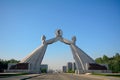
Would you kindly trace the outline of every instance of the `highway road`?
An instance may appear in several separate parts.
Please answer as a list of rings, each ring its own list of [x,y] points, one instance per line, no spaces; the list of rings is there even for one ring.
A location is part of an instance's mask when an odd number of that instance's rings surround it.
[[[63,74],[59,73],[55,73],[51,74],[43,74],[39,76],[28,79],[26,80],[120,80],[120,78],[106,77],[101,76],[87,75],[79,75],[71,74],[67,74],[61,73]]]

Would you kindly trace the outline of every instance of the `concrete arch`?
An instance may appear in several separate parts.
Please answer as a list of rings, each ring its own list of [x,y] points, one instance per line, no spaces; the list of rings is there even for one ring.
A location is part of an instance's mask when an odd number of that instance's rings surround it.
[[[62,41],[61,42],[66,44],[70,46],[73,56],[74,59],[76,64],[77,69],[77,73],[84,72],[87,70],[86,65],[86,64],[91,63],[95,63],[95,61],[86,54],[86,53],[76,46],[75,41],[76,43],[76,39],[75,35],[73,38],[72,36],[72,40],[68,40],[62,37],[62,32],[60,29],[56,31],[56,37],[48,40],[45,39],[47,38],[43,35],[41,39],[42,39],[42,43],[41,46],[36,49],[28,56],[27,57],[20,61],[20,63],[29,63],[30,65],[30,72],[33,73],[40,73],[40,66],[42,61],[48,45],[58,41]]]

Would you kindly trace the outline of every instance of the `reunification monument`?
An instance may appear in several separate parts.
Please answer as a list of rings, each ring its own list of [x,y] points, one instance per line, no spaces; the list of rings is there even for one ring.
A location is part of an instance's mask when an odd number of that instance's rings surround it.
[[[62,31],[59,29],[58,29],[55,34],[56,34],[55,38],[54,38],[47,40],[46,41],[46,37],[43,35],[41,39],[42,39],[42,43],[41,46],[36,49],[29,55],[27,57],[20,61],[20,63],[16,64],[12,64],[8,66],[8,71],[26,71],[32,73],[38,73],[42,72],[40,70],[40,66],[42,61],[44,57],[44,55],[46,51],[48,45],[58,41],[60,41],[70,46],[70,47],[72,51],[73,57],[75,61],[76,67],[77,68],[76,73],[80,74],[78,73],[94,72],[105,72],[107,71],[107,67],[103,65],[98,64],[89,56],[83,51],[78,47],[76,45],[76,39],[75,35],[73,38],[72,36],[72,40],[68,40],[62,37]]]

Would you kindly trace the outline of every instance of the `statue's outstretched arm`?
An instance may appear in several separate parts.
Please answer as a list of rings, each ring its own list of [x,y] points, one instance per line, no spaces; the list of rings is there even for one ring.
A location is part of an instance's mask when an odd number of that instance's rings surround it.
[[[73,41],[70,41],[64,38],[61,38],[60,41],[66,44],[70,45],[72,42]]]
[[[56,38],[51,38],[53,39],[46,40],[47,45],[48,44],[51,44],[59,40]]]

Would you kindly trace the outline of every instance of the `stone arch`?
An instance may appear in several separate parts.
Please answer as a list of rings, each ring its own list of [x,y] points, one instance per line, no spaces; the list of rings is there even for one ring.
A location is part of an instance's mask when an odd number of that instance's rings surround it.
[[[62,37],[62,29],[61,31],[60,29],[56,31],[56,37],[48,40],[45,39],[47,38],[43,35],[41,39],[42,41],[42,42],[41,46],[36,49],[28,56],[19,62],[22,63],[29,63],[30,65],[30,69],[29,69],[31,73],[40,73],[40,66],[44,56],[46,50],[48,45],[58,41],[62,41],[61,42],[66,44],[70,46],[73,56],[74,59],[76,64],[77,69],[77,73],[84,72],[87,70],[86,64],[87,65],[89,63],[95,63],[95,61],[86,54],[86,53],[76,46],[75,41],[76,43],[76,39],[75,35],[73,38],[72,36],[72,40],[68,40]]]

